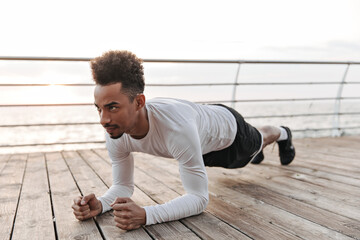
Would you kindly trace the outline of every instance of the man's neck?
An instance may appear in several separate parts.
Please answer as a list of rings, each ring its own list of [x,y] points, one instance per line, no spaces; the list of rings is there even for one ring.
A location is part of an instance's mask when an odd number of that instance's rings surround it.
[[[135,139],[141,139],[145,137],[148,134],[149,130],[149,126],[148,113],[146,107],[143,107],[139,112],[138,121],[136,125],[136,128],[137,130],[135,134],[130,134],[131,137]]]

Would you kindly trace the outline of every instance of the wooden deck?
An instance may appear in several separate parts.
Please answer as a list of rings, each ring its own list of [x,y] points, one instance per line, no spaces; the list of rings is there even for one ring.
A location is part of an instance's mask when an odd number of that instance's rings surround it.
[[[102,149],[11,155],[0,155],[0,239],[360,239],[360,136],[338,138],[296,139],[297,157],[290,166],[280,166],[277,154],[277,146],[270,146],[265,153],[266,158],[261,165],[249,165],[244,168],[231,170],[216,168],[208,168],[210,202],[205,213],[177,221],[144,227],[137,230],[126,232],[115,227],[111,213],[83,222],[77,221],[73,216],[71,207],[72,199],[80,194],[94,193],[101,196],[111,184],[111,167],[106,151]],[[141,205],[146,205],[165,202],[184,193],[179,177],[176,161],[171,159],[165,159],[142,154],[135,154],[135,178],[136,188],[133,199]]]

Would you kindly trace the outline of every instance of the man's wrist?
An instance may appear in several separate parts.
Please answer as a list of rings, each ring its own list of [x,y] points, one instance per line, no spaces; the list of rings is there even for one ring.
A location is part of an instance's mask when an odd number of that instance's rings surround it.
[[[146,225],[147,220],[146,217],[146,212],[145,208],[142,207],[142,209],[144,213],[143,224],[141,225]]]
[[[99,203],[98,201],[100,211],[99,212],[97,215],[98,216],[102,214],[103,210],[102,202],[99,200],[98,199]]]

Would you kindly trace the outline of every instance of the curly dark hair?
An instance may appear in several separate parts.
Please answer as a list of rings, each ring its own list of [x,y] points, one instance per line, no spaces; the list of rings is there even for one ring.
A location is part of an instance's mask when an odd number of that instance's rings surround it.
[[[143,61],[134,54],[128,51],[108,51],[102,55],[91,60],[90,63],[92,71],[93,78],[96,84],[104,86],[111,84],[120,83],[122,84],[122,92],[128,95],[130,101],[133,101],[137,94],[145,92],[144,91],[145,84],[144,79],[144,72],[142,63]]]

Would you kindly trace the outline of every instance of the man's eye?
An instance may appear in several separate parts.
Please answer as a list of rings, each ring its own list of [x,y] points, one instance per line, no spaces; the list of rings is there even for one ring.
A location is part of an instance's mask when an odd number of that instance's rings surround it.
[[[108,108],[110,109],[108,110],[112,111],[117,109],[117,107],[116,106],[112,106]]]

